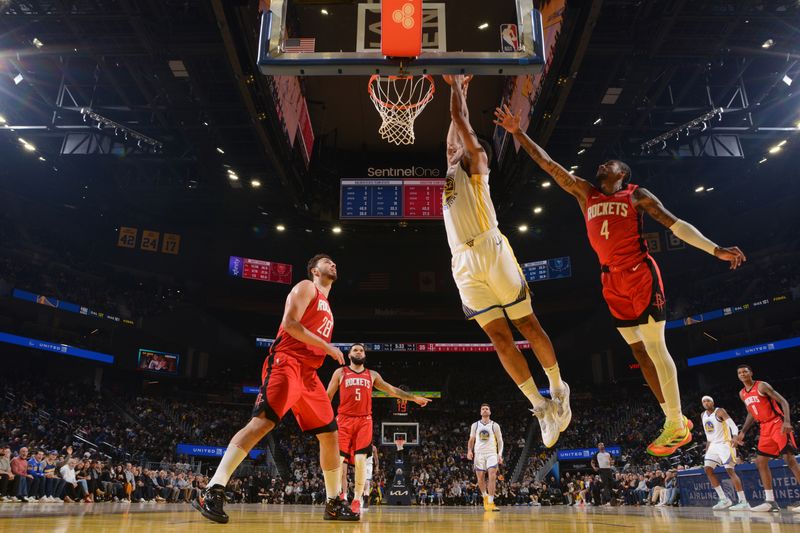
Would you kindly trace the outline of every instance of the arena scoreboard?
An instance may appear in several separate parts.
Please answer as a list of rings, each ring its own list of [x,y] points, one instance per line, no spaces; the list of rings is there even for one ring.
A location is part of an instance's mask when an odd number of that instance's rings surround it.
[[[291,284],[292,278],[292,265],[235,256],[230,256],[229,261],[229,267],[228,271],[230,276],[246,279],[287,284]]]
[[[558,279],[571,277],[571,261],[569,256],[531,262],[522,264],[521,267],[526,280],[530,282]]]
[[[442,197],[445,181],[441,178],[404,178],[400,179],[342,179],[340,187],[340,219],[368,219],[409,220],[441,219],[443,215],[442,210]]]

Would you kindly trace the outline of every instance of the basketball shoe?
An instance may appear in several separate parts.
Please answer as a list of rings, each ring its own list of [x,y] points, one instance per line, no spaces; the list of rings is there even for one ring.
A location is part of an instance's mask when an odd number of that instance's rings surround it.
[[[229,517],[224,511],[223,507],[225,499],[224,488],[219,485],[215,485],[201,492],[197,499],[192,501],[192,506],[208,519],[223,524],[228,523]]]
[[[553,447],[558,440],[560,433],[558,423],[555,416],[555,405],[552,400],[548,400],[542,407],[530,409],[533,415],[537,417],[541,431],[543,444],[548,448]]]
[[[346,502],[342,501],[339,497],[334,498],[327,499],[323,520],[355,521],[360,520],[360,515],[353,513],[351,509],[347,506]]]
[[[766,501],[761,504],[751,508],[750,510],[754,512],[780,512],[780,508],[775,501]]]
[[[666,422],[663,427],[661,433],[647,448],[647,453],[657,457],[665,457],[673,454],[676,450],[692,441],[692,435],[688,425],[684,418],[684,423],[672,422]]]
[[[722,499],[716,504],[712,507],[712,510],[721,510],[729,508],[732,506],[732,502],[729,498],[726,498]]]
[[[571,422],[572,413],[570,405],[570,389],[567,383],[562,380],[562,387],[560,391],[551,391],[551,396],[555,406],[555,418],[559,428],[559,432],[565,431]]]
[[[747,501],[742,501],[734,505],[729,508],[730,511],[749,511],[750,507]]]

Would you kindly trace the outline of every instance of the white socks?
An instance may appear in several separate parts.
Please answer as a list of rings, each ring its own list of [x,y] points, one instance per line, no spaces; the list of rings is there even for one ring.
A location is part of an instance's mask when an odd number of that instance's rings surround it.
[[[355,477],[354,496],[354,500],[362,500],[366,479],[366,463],[367,459],[366,454],[355,454]]]
[[[559,364],[558,366],[557,362],[554,366],[547,368],[543,368],[548,378],[551,395],[553,391],[560,391],[563,386],[560,374]]]
[[[337,498],[341,488],[341,466],[335,469],[323,471],[324,482],[325,484],[327,499],[333,499]]]
[[[639,328],[643,338],[647,352],[654,364],[665,401],[667,422],[673,422],[683,425],[683,419],[681,409],[680,395],[678,383],[676,366],[667,348],[664,335],[665,329],[665,321],[654,322],[651,316],[647,324],[642,324]]]
[[[530,401],[534,408],[541,408],[546,404],[546,400],[541,396],[536,385],[531,377],[521,384],[517,385],[522,392]]]
[[[765,490],[765,501],[774,501],[774,494],[773,490]]]
[[[661,409],[665,416],[666,417],[668,413],[667,406],[666,402],[659,404]]]
[[[220,463],[214,475],[208,483],[208,487],[212,487],[215,485],[226,486],[230,478],[236,469],[247,456],[247,452],[238,446],[231,443],[226,450]]]
[[[494,497],[493,495],[489,495],[488,497],[488,501],[491,505],[494,501]]]
[[[744,491],[738,491],[737,493],[738,501],[739,503],[746,502],[746,497]]]
[[[714,489],[718,496],[720,500],[723,500],[727,498],[720,484],[716,487],[714,487]]]

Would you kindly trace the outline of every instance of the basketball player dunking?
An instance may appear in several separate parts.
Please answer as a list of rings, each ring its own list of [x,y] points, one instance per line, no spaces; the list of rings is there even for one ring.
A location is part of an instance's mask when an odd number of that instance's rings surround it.
[[[709,396],[703,396],[701,401],[704,408],[701,418],[707,441],[704,457],[704,469],[712,487],[719,497],[719,501],[711,508],[715,510],[730,509],[734,511],[750,509],[744,493],[741,480],[735,472],[736,456],[733,440],[738,433],[738,428],[732,419],[724,409],[715,407],[714,400]],[[713,471],[716,466],[724,466],[732,482],[738,496],[738,503],[734,505],[726,495]]]
[[[447,144],[447,174],[443,200],[444,223],[452,256],[452,271],[467,319],[475,319],[491,341],[505,370],[532,404],[534,414],[538,419],[545,447],[553,447],[570,422],[569,387],[561,378],[556,356],[551,342],[532,310],[530,291],[509,242],[499,230],[489,187],[490,147],[479,140],[470,125],[466,99],[469,78],[458,76],[443,76],[451,88],[450,110],[452,119]],[[515,344],[508,319],[529,342],[549,381],[552,402],[541,396],[533,379],[526,360]]]
[[[773,489],[772,476],[768,460],[782,457],[796,479],[800,484],[800,466],[794,458],[798,451],[790,417],[791,409],[786,399],[767,383],[762,381],[754,381],[751,366],[745,364],[737,366],[737,374],[744,387],[738,393],[748,412],[746,420],[741,431],[734,441],[736,446],[743,445],[745,435],[755,422],[759,423],[760,430],[757,451],[756,463],[765,493],[765,502],[750,509],[757,512],[780,512],[780,508],[775,501]],[[788,509],[800,514],[800,502],[794,502]]]
[[[737,268],[747,259],[737,247],[723,248],[708,240],[693,226],[671,214],[652,193],[631,183],[631,169],[619,160],[607,161],[598,167],[595,185],[568,172],[520,129],[520,118],[505,106],[495,110],[495,123],[510,132],[536,163],[577,200],[585,220],[590,243],[600,260],[603,295],[620,333],[629,345],[643,372],[645,379],[657,398],[666,416],[666,421],[661,433],[647,448],[647,452],[656,456],[667,456],[691,441],[691,423],[682,415],[676,367],[665,343],[666,303],[659,269],[650,254],[642,234],[644,212],[670,230],[681,240],[722,260],[729,262],[732,269]]]
[[[467,449],[467,460],[474,460],[474,469],[476,473],[479,489],[481,490],[485,511],[499,512],[494,502],[498,466],[503,464],[503,453],[504,445],[500,426],[491,419],[491,409],[489,404],[483,403],[480,409],[481,419],[472,424]]]
[[[414,402],[423,407],[430,403],[429,399],[411,394],[386,382],[378,372],[365,368],[366,352],[364,345],[359,342],[351,346],[349,353],[350,365],[336,369],[333,374],[327,388],[327,396],[331,401],[338,390],[340,401],[336,420],[339,430],[338,434],[339,450],[343,464],[342,479],[342,487],[346,488],[347,463],[353,464],[355,469],[355,478],[354,497],[351,507],[353,513],[360,514],[363,503],[363,497],[367,474],[367,459],[372,453],[372,438],[373,434],[372,417],[372,391],[373,387],[388,394],[392,397]]]
[[[223,508],[225,497],[224,490],[231,476],[253,447],[277,425],[290,408],[301,430],[315,435],[320,443],[320,464],[322,469],[327,497],[324,519],[354,521],[360,519],[339,499],[341,465],[337,454],[338,434],[331,403],[316,371],[323,363],[327,354],[342,365],[345,360],[340,350],[331,344],[333,317],[327,297],[337,277],[336,265],[330,257],[320,253],[309,261],[307,270],[309,279],[296,284],[287,297],[282,321],[275,341],[263,366],[262,383],[250,422],[232,438],[217,469],[208,486],[192,504],[208,519],[221,523],[227,523],[229,519]]]

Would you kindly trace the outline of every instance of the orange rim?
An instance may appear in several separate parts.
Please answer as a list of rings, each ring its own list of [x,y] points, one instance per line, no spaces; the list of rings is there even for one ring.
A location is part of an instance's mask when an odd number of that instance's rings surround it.
[[[432,76],[426,74],[422,77],[428,80],[429,86],[428,94],[418,102],[413,104],[399,105],[389,103],[382,100],[373,92],[372,84],[374,80],[382,78],[380,75],[371,75],[368,85],[368,92],[374,101],[380,104],[385,108],[402,110],[409,109],[413,109],[427,104],[432,99],[435,92],[435,85]],[[413,76],[387,76],[390,81],[413,79]]]

